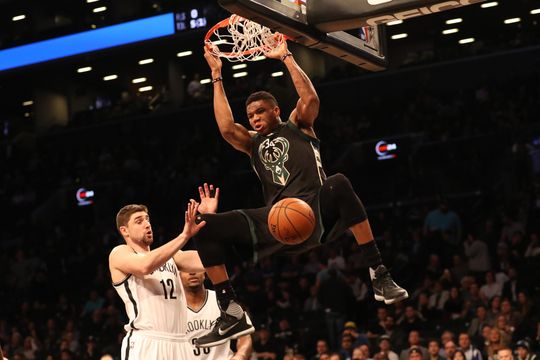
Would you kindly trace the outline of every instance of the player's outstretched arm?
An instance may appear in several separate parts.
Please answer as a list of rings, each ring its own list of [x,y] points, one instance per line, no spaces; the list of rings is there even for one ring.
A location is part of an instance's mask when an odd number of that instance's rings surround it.
[[[221,60],[216,56],[205,46],[204,51],[204,56],[211,70],[214,98],[213,100],[215,117],[221,134],[224,139],[236,149],[250,155],[251,153],[251,136],[248,130],[243,126],[235,122],[223,85],[221,72],[222,64]]]
[[[183,251],[179,250],[174,256],[175,263],[180,271],[189,273],[196,272],[201,272],[206,271],[199,256],[197,251],[193,250]]]
[[[192,237],[205,225],[204,221],[198,224],[195,223],[196,216],[198,208],[198,203],[193,200],[191,200],[185,213],[185,224],[182,233],[167,243],[147,253],[136,253],[128,245],[119,245],[112,250],[109,257],[109,264],[113,282],[119,281],[129,274],[133,274],[137,276],[142,276],[150,273],[163,264],[174,255],[183,247],[188,240]]]
[[[249,360],[253,350],[252,344],[252,340],[251,335],[245,335],[237,339],[237,352],[232,356],[230,360]]]
[[[268,58],[271,58],[281,60],[286,66],[290,74],[296,90],[300,98],[298,101],[295,109],[291,115],[291,120],[296,123],[299,127],[308,128],[313,127],[314,122],[318,115],[320,102],[315,89],[310,79],[296,62],[288,48],[287,43],[285,40],[282,44],[272,51],[265,54]]]

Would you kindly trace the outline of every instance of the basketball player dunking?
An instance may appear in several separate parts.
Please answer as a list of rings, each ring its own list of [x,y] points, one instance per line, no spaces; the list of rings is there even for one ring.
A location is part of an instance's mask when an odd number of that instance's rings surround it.
[[[263,208],[202,215],[207,224],[195,238],[198,251],[207,273],[215,288],[222,314],[210,333],[197,339],[197,345],[201,347],[215,346],[237,336],[253,332],[254,328],[246,322],[245,312],[238,303],[224,264],[227,251],[231,246],[246,259],[257,259],[277,252],[300,253],[334,240],[347,229],[351,230],[356,240],[365,254],[366,264],[369,268],[376,300],[390,304],[408,297],[408,292],[394,282],[384,265],[374,239],[364,207],[347,178],[340,173],[326,178],[322,165],[319,149],[319,143],[313,127],[319,111],[319,99],[311,81],[295,61],[285,42],[265,55],[269,58],[281,60],[287,68],[299,97],[295,108],[284,123],[280,120],[281,111],[273,95],[263,91],[253,93],[246,99],[246,109],[249,122],[254,131],[248,131],[242,124],[235,123],[224,89],[221,74],[222,62],[206,48],[204,56],[210,67],[213,80],[215,117],[222,137],[236,149],[250,156],[252,166],[261,181],[266,204]],[[286,197],[300,198],[311,205],[318,221],[312,236],[302,244],[291,246],[282,245],[272,237],[267,226],[267,217],[272,204]]]
[[[117,229],[127,243],[115,247],[111,252],[109,258],[109,267],[114,287],[124,302],[129,321],[125,326],[127,333],[122,343],[121,356],[123,360],[141,359],[190,359],[189,349],[186,336],[186,316],[187,308],[184,291],[179,279],[178,269],[186,271],[204,271],[196,251],[180,251],[184,244],[204,226],[204,222],[196,224],[195,219],[199,204],[191,199],[185,214],[185,223],[182,233],[167,243],[155,249],[149,250],[154,238],[147,207],[143,205],[128,205],[121,208],[116,217]],[[205,204],[201,204],[201,210],[205,211]]]
[[[220,310],[217,304],[215,291],[206,289],[204,285],[205,272],[180,272],[181,281],[185,291],[188,310],[187,311],[187,335],[191,343],[198,337],[210,330],[215,321],[220,315]],[[230,342],[226,342],[218,346],[211,348],[198,348],[194,345],[191,345],[192,355],[201,360],[249,360],[252,350],[252,340],[250,334],[239,337],[236,345],[237,349],[235,354],[231,349]]]

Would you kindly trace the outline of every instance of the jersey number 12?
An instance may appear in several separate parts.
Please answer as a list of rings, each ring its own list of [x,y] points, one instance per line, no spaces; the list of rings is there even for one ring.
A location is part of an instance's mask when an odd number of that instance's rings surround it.
[[[161,280],[160,282],[162,285],[164,292],[165,299],[177,299],[177,298],[174,294],[174,283],[172,279],[167,279],[165,283],[165,280]],[[167,288],[170,288],[169,293],[167,292]]]

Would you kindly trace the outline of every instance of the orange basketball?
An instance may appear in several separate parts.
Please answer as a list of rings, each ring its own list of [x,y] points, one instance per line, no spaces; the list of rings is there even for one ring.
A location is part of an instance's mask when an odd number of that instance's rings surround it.
[[[269,213],[268,220],[268,227],[271,234],[280,242],[287,245],[294,245],[302,243],[310,237],[314,230],[315,226],[315,219],[314,212],[308,204],[302,200],[295,198],[285,198],[274,204]]]

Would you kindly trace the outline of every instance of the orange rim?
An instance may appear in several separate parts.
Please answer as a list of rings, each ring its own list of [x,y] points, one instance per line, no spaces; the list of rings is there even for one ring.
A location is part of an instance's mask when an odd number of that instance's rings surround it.
[[[234,22],[238,22],[248,20],[244,18],[239,16],[234,15],[232,16],[222,20],[209,29],[205,36],[205,46],[211,50],[210,46],[213,42],[209,39],[214,33],[217,30],[221,28],[225,28],[229,25],[230,21],[234,17]],[[260,46],[240,52],[235,53],[233,52],[221,52],[220,50],[220,55],[224,57],[238,57],[242,55],[249,55],[261,50],[263,48]],[[274,34],[280,34],[283,38],[284,41],[290,40],[292,39],[287,36],[277,32]]]

